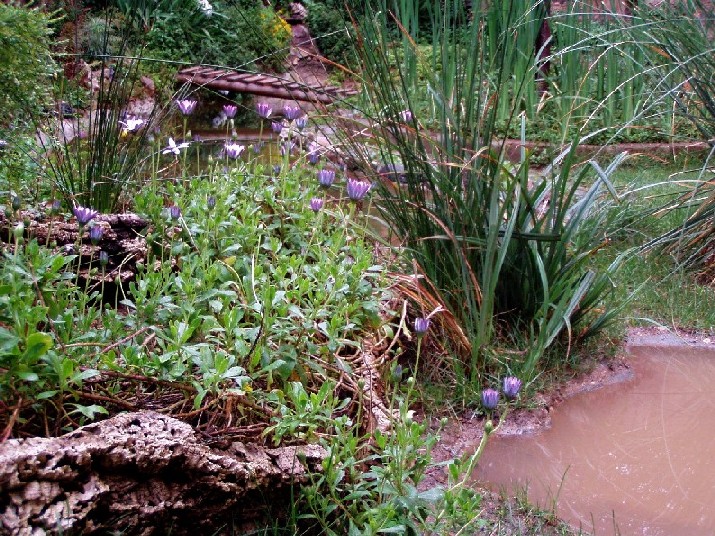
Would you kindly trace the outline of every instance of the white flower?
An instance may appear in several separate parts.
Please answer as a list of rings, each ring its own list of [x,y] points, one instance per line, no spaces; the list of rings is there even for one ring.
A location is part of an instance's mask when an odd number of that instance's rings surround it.
[[[200,10],[207,16],[211,16],[213,12],[213,8],[209,1],[207,0],[197,0],[197,4]]]
[[[137,130],[146,122],[142,119],[132,118],[127,118],[126,121],[119,121],[119,124],[123,126],[122,133],[133,132]]]
[[[172,153],[175,155],[180,155],[180,149],[187,148],[190,144],[187,142],[183,142],[177,145],[173,139],[173,138],[169,137],[168,142],[169,143],[168,147],[161,151],[162,154],[167,154]]]

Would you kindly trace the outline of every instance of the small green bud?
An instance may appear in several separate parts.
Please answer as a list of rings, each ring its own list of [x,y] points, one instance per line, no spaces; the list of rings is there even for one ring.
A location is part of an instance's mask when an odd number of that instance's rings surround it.
[[[25,226],[23,222],[19,222],[13,229],[13,235],[16,240],[22,240],[24,233]]]
[[[484,433],[488,435],[492,433],[494,429],[494,425],[491,419],[490,419],[485,422],[484,427]]]

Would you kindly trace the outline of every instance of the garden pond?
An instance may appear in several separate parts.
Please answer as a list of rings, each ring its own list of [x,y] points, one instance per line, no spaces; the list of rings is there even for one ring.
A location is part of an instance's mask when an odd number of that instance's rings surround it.
[[[715,345],[707,339],[697,347],[681,346],[630,346],[630,361],[634,373],[630,379],[571,397],[554,411],[550,428],[530,436],[494,436],[488,444],[476,473],[478,481],[498,490],[505,489],[512,494],[526,490],[529,499],[585,531],[599,535],[695,536],[712,534],[715,523],[713,471],[715,467],[715,400],[711,395],[715,387]]]

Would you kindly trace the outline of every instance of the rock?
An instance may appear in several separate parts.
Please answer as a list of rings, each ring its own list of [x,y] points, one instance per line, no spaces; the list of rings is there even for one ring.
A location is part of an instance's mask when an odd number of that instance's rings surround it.
[[[301,22],[307,19],[308,11],[306,7],[301,4],[297,2],[291,2],[289,5],[290,14],[288,20],[292,24]]]
[[[317,471],[327,452],[317,445],[281,447],[273,449],[235,443],[225,451],[211,448],[203,443],[190,425],[157,412],[123,413],[108,420],[84,426],[64,436],[53,438],[10,439],[0,445],[0,533],[12,535],[59,534],[69,531],[78,534],[105,534],[109,530],[135,534],[212,534],[224,529],[232,530],[260,519],[272,508],[288,503],[291,487],[305,481],[309,472]]]
[[[155,94],[155,84],[152,79],[148,77],[143,75],[140,80],[146,92],[147,96],[154,98]]]

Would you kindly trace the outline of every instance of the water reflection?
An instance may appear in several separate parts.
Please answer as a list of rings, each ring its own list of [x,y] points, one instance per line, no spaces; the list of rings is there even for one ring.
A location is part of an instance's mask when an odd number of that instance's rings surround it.
[[[641,348],[633,349],[634,380],[573,397],[555,410],[551,429],[531,437],[496,438],[488,445],[478,471],[478,479],[496,487],[527,488],[530,499],[548,508],[556,501],[558,515],[595,534],[648,535],[709,535],[715,533],[715,480],[715,396],[715,350]]]

